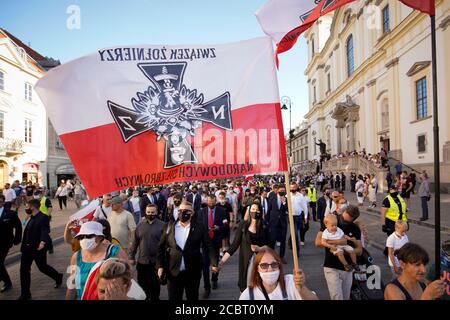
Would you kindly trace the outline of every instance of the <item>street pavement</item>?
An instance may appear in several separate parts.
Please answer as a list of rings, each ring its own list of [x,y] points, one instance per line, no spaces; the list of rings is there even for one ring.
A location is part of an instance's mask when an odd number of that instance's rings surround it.
[[[307,286],[318,294],[320,299],[327,300],[329,296],[323,272],[324,249],[314,247],[314,240],[319,228],[319,223],[311,221],[309,230],[306,236],[306,245],[302,246],[299,261],[300,268],[305,272]],[[369,234],[369,238],[365,248],[370,252],[374,259],[374,264],[380,267],[384,284],[389,281],[391,276],[386,257],[382,253],[386,237],[381,231],[378,212],[379,206],[376,212],[368,210],[366,202],[365,208],[361,208],[361,215],[359,219],[365,224]],[[67,277],[66,271],[70,260],[71,251],[70,246],[62,241],[64,227],[69,216],[76,211],[75,204],[70,200],[67,210],[59,211],[59,207],[53,212],[52,229],[52,236],[55,243],[54,254],[48,256],[48,263],[59,271],[65,273],[64,285]],[[238,251],[225,265],[222,269],[219,278],[219,286],[217,290],[212,290],[209,300],[238,300],[240,293],[237,285],[238,277]],[[65,296],[65,285],[57,290],[53,288],[53,281],[38,271],[33,263],[32,270],[32,280],[31,291],[34,300],[62,300]],[[7,268],[13,282],[13,289],[0,295],[0,300],[7,300],[16,299],[20,294],[20,253],[18,253],[18,247],[14,247],[7,259]],[[434,256],[434,228],[411,223],[408,234],[410,241],[422,245],[430,255],[430,261]],[[286,258],[288,264],[283,266],[285,273],[293,273],[293,261],[292,252],[287,245]],[[420,208],[413,198],[412,203],[412,209],[408,215],[413,218],[418,216],[415,207]],[[346,196],[352,205],[356,203],[356,198],[353,193],[347,192]],[[167,287],[161,287],[161,299],[167,299]],[[450,233],[445,231],[440,233],[443,241],[450,238]],[[444,206],[450,205],[450,197],[443,197]],[[203,290],[203,280],[201,280],[200,291],[200,298],[202,298]],[[432,207],[430,205],[430,217],[434,216]],[[379,203],[380,205],[384,195],[379,195]],[[22,208],[20,214],[21,218],[24,214]],[[443,219],[446,224],[449,219]],[[53,201],[56,206],[57,202]],[[289,236],[289,232],[286,241]]]

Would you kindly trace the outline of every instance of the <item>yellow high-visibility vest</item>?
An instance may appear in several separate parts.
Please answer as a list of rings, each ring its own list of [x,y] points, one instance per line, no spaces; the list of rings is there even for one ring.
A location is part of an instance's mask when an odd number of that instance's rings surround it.
[[[44,196],[43,196],[40,201],[40,206],[39,210],[44,214],[49,215],[48,213],[48,209],[45,204],[47,198]]]
[[[312,191],[311,188],[306,189],[308,190],[308,197],[311,203],[312,202],[316,202],[317,198],[317,193],[316,188],[312,188]]]
[[[386,198],[389,200],[390,206],[386,212],[385,217],[391,221],[395,221],[400,220],[407,221],[406,210],[406,204],[404,200],[401,196],[397,196],[401,204],[401,208],[402,212],[400,213],[399,207],[392,196],[388,195]]]

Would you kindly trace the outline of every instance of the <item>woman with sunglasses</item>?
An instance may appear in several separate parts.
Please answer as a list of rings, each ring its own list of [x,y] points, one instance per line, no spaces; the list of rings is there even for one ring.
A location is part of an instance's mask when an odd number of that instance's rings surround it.
[[[100,261],[105,260],[111,257],[117,257],[123,260],[127,261],[127,256],[119,246],[104,242],[105,237],[102,224],[94,221],[90,221],[83,224],[75,238],[80,241],[80,250],[73,254],[71,259],[70,270],[71,273],[70,278],[72,282],[68,287],[66,294],[66,300],[81,300],[86,281],[92,268]]]
[[[309,290],[305,284],[305,277],[301,269],[296,275],[284,275],[281,259],[275,251],[269,247],[263,246],[257,253],[252,270],[251,281],[247,289],[240,296],[239,300],[318,300],[316,294]],[[295,287],[298,286],[299,290]]]

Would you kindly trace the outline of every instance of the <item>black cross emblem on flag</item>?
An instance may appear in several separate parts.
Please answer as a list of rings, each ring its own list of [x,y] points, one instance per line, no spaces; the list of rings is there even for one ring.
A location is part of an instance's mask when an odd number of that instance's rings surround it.
[[[109,109],[125,143],[140,134],[149,131],[155,131],[158,140],[165,138],[165,159],[164,168],[169,168],[187,163],[199,163],[187,139],[188,135],[195,136],[195,129],[199,128],[203,122],[211,123],[220,128],[227,130],[232,130],[230,95],[228,91],[206,103],[202,94],[198,94],[196,89],[192,90],[187,89],[183,82],[184,73],[187,66],[186,62],[166,63],[141,63],[137,65],[144,74],[152,83],[145,92],[137,92],[137,98],[131,100],[134,109],[126,108],[112,101],[107,101]]]

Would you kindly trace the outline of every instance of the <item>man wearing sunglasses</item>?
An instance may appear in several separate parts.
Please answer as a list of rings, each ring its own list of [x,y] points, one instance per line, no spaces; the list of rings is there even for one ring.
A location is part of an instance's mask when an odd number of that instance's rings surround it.
[[[211,244],[211,240],[208,235],[208,231],[204,227],[201,219],[192,219],[194,212],[192,205],[185,201],[181,203],[179,210],[179,220],[174,222],[169,222],[164,228],[161,240],[158,247],[157,265],[158,269],[158,276],[160,280],[165,272],[167,276],[168,291],[169,299],[178,301],[182,300],[185,291],[187,300],[196,301],[199,297],[199,288],[202,271],[202,257],[201,250],[202,246],[208,252],[212,267],[212,272],[218,272],[218,263],[216,253]]]

